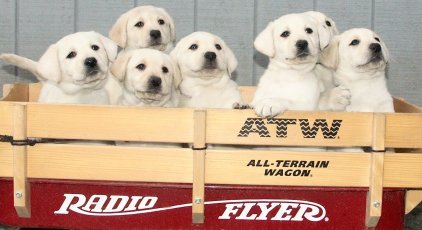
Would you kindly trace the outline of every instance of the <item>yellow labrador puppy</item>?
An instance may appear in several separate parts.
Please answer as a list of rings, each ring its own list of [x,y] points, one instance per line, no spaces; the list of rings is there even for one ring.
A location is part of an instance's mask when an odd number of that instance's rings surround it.
[[[14,54],[1,54],[0,59],[18,66],[31,72],[43,83],[38,102],[56,103],[96,104],[109,104],[108,92],[103,88],[109,76],[109,65],[110,61],[114,60],[117,54],[117,45],[109,39],[95,32],[78,32],[64,37],[54,44],[50,46],[47,50],[37,62],[31,60]]]
[[[175,34],[174,22],[172,18],[164,9],[152,6],[140,6],[130,10],[119,17],[113,26],[109,33],[109,37],[118,44],[118,45],[126,50],[141,48],[150,48],[159,50],[168,53],[174,48]]]
[[[179,70],[174,64],[170,56],[162,52],[152,49],[138,49],[129,51],[120,55],[112,65],[111,70],[112,74],[120,81],[123,87],[123,93],[119,99],[117,104],[125,105],[129,105],[149,107],[177,107],[179,98],[177,90],[181,81]]]
[[[231,50],[222,39],[215,35],[205,32],[194,32],[181,40],[170,54],[180,69],[182,77],[182,81],[180,88],[182,94],[181,107],[188,107],[219,108],[232,108],[241,104],[241,96],[237,84],[230,78],[232,73],[237,66],[237,60]]]
[[[260,79],[255,95],[251,104],[258,116],[267,117],[272,117],[282,113],[287,110],[314,110],[318,107],[318,102],[321,89],[319,82],[313,70],[318,60],[320,52],[320,42],[318,34],[318,25],[312,17],[304,14],[290,14],[281,17],[268,25],[256,38],[254,44],[255,48],[260,52],[268,56],[270,60],[268,67]]]
[[[344,104],[343,109],[347,111],[360,112],[394,112],[393,100],[386,86],[385,73],[385,69],[389,59],[389,53],[385,44],[377,34],[369,29],[361,28],[354,28],[346,31],[335,37],[332,43],[324,51],[321,56],[321,63],[335,71],[334,78],[339,87],[347,88],[351,92],[350,104]]]
[[[350,92],[347,88],[335,86],[333,77],[335,73],[330,69],[326,67],[319,63],[318,62],[314,70],[316,75],[323,87],[323,91],[321,93],[318,106],[318,110],[338,110],[344,107],[342,105],[348,104],[350,100]],[[310,11],[303,13],[310,16],[316,20],[318,24],[319,28],[318,32],[320,39],[320,48],[322,52],[329,44],[335,36],[339,34],[336,24],[333,19],[320,12],[314,11]]]

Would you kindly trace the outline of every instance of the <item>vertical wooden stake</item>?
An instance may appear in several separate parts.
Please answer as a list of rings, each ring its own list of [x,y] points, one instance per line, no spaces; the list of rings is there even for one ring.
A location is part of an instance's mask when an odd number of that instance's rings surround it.
[[[192,209],[192,219],[193,223],[204,223],[204,200],[205,178],[205,161],[206,145],[205,141],[206,137],[206,110],[194,110],[194,131],[193,154],[193,186]]]
[[[14,206],[19,217],[23,217],[27,218],[31,217],[30,198],[30,186],[27,179],[27,146],[18,146],[14,145],[13,148],[14,164],[13,162],[14,180]],[[14,140],[27,140],[26,119],[26,106],[22,104],[15,104],[13,111],[13,136]]]
[[[381,216],[382,206],[383,184],[384,157],[385,149],[385,127],[386,119],[384,114],[374,114],[373,135],[372,147],[370,172],[369,185],[369,190],[367,194],[366,209],[366,227],[376,227]]]

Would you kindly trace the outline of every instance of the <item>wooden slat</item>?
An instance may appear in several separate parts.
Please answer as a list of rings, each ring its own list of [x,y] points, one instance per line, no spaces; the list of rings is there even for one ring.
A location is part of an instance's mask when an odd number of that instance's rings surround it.
[[[418,153],[385,153],[384,174],[384,187],[394,187],[417,188],[422,188],[422,152]]]
[[[387,114],[386,121],[386,147],[399,148],[422,148],[422,114],[405,114],[401,113],[399,114]]]
[[[4,85],[3,86],[3,98],[1,98],[1,101],[10,101],[23,102],[27,102],[29,97],[29,93],[28,84],[6,84]]]
[[[364,153],[329,153],[295,152],[265,151],[237,150],[211,150],[207,150],[206,171],[206,183],[217,184],[240,184],[263,185],[278,185],[301,186],[325,186],[364,187],[368,186],[370,154]],[[314,161],[315,167],[318,161],[329,161],[327,168],[296,167],[283,167],[284,161],[290,161],[289,166],[292,166],[291,161]],[[304,176],[265,176],[266,170],[276,170],[276,174],[281,169],[285,174],[287,170],[300,170],[305,173]],[[267,160],[268,167],[259,167],[258,165],[265,165],[265,160]],[[303,170],[310,170],[310,174],[306,176],[307,171]],[[278,161],[283,160],[277,168]],[[255,166],[252,166],[253,162]]]
[[[31,217],[30,186],[29,182],[27,179],[28,174],[27,170],[28,163],[27,146],[13,146],[13,166],[14,204],[15,209],[19,217],[29,218]],[[26,125],[26,109],[25,105],[19,104],[15,104],[13,107],[13,135],[14,139],[19,141],[27,139],[26,132],[27,134]]]
[[[192,206],[192,223],[204,223],[204,204],[205,200],[204,196],[205,192],[205,157],[206,149],[205,151],[206,143],[206,110],[198,110],[194,112],[194,137],[193,150],[193,177]]]
[[[12,177],[13,175],[13,153],[12,146],[8,143],[1,143],[0,141],[0,177]]]
[[[7,102],[0,102],[0,118],[1,116],[0,123],[0,135],[12,135],[13,109],[13,103]]]
[[[218,144],[240,144],[263,145],[310,146],[370,146],[372,143],[372,122],[373,118],[371,113],[344,113],[322,112],[296,112],[290,111],[276,118],[292,119],[296,119],[296,124],[291,124],[287,125],[287,138],[277,137],[276,130],[278,124],[268,124],[268,120],[259,118],[252,127],[244,125],[248,118],[257,118],[253,110],[228,110],[214,109],[207,111],[207,143]],[[315,119],[325,119],[330,129],[334,120],[341,120],[341,125],[335,138],[330,139],[323,136],[320,128],[315,138],[304,138],[299,119],[309,119],[309,128],[313,127]],[[239,136],[240,132],[244,126],[243,133],[248,133],[245,129],[250,131],[247,137]],[[264,136],[264,131],[262,124],[267,128],[269,137]],[[262,131],[261,134],[253,130],[258,128]]]
[[[408,103],[405,99],[401,98],[396,98],[395,96],[394,101],[394,106],[395,112],[402,113],[422,113],[422,108],[419,107],[415,105]]]
[[[369,174],[369,190],[367,194],[366,205],[366,216],[365,221],[367,227],[376,227],[378,223],[381,216],[382,205],[383,187],[384,160],[384,153],[378,152],[371,153],[371,157],[369,169],[370,173]]]
[[[157,108],[122,107],[108,106],[61,105],[55,105],[31,103],[28,106],[28,137],[75,139],[109,140],[146,141],[184,143],[185,142],[192,143],[193,137],[193,110],[189,109]]]
[[[421,201],[422,203],[422,190],[408,190],[407,192],[406,190],[405,205],[405,214],[407,214],[411,212]]]
[[[192,183],[192,150],[179,148],[147,148],[85,145],[39,144],[29,148],[28,155],[28,177],[33,178],[58,179],[93,180],[137,181],[152,182]]]
[[[28,98],[29,102],[37,102],[39,97],[40,92],[42,85],[41,83],[31,83],[33,84],[29,84],[29,96]]]

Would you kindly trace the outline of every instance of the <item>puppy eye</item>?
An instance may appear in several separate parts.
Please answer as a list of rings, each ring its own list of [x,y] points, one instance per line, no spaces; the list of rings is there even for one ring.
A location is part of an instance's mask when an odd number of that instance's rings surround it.
[[[281,35],[281,37],[288,37],[290,34],[290,32],[288,31],[284,31]]]
[[[189,49],[194,50],[198,49],[198,45],[196,44],[192,44],[189,48]]]
[[[68,59],[72,59],[72,58],[76,57],[77,53],[72,51],[72,52],[69,53],[66,58]]]
[[[162,67],[163,74],[164,73],[168,73],[169,72],[168,68],[164,66],[165,67]]]
[[[355,39],[353,40],[352,41],[349,45],[354,46],[358,45],[360,42],[359,40]]]
[[[99,50],[99,46],[95,45],[93,45],[91,46],[92,50],[96,51]]]
[[[144,64],[140,64],[135,67],[140,70],[144,70],[146,66]]]
[[[331,27],[332,26],[330,22],[328,20],[325,22],[328,27]]]
[[[375,37],[375,40],[379,42],[380,42],[380,39],[377,37]]]
[[[222,49],[221,45],[217,44],[215,46],[217,50],[221,50]]]
[[[144,26],[144,23],[141,21],[137,22],[135,25],[135,27],[139,27],[140,28]]]
[[[313,32],[314,31],[310,28],[306,28],[305,30],[308,34],[312,34]]]
[[[158,23],[161,25],[165,24],[165,21],[161,19],[160,20],[159,18]]]

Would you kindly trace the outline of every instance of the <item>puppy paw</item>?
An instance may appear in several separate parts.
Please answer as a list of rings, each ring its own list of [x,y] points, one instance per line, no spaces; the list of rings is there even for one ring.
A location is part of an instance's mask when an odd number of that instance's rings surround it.
[[[264,117],[273,117],[283,113],[288,109],[286,107],[280,104],[265,103],[265,102],[263,103],[259,103],[254,106],[255,114],[256,112],[257,116]]]
[[[242,110],[245,109],[249,109],[253,108],[251,106],[247,104],[241,103],[236,102],[236,103],[233,104],[232,108],[234,109],[238,109]]]
[[[330,93],[330,99],[329,101],[331,109],[337,111],[342,111],[346,110],[346,108],[351,102],[350,103],[351,97],[351,93],[349,89],[341,85],[337,87],[332,89]]]

